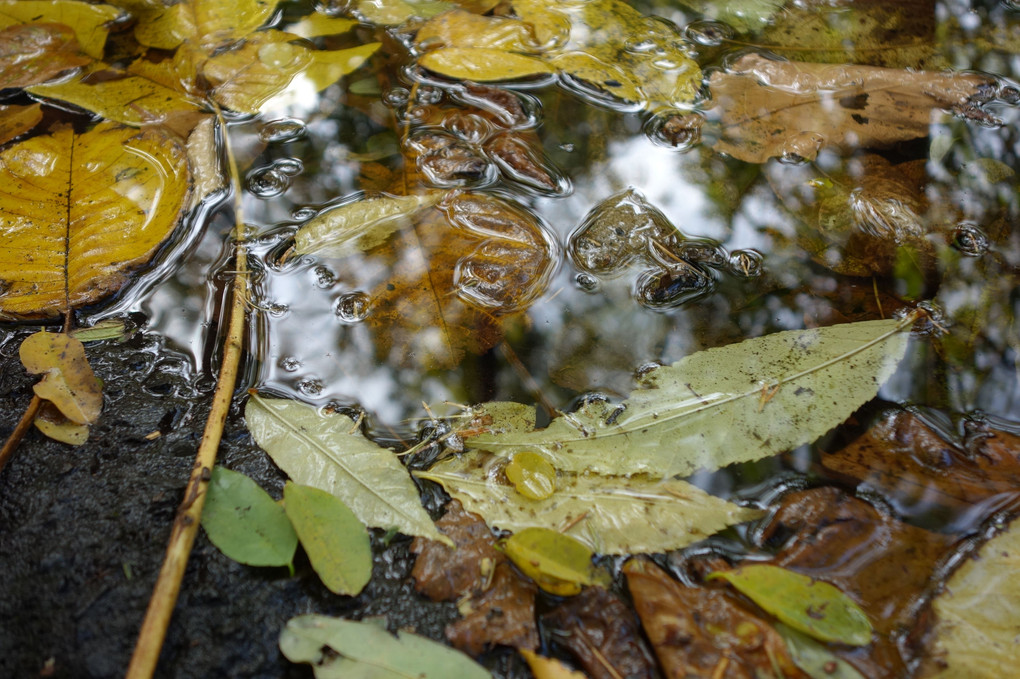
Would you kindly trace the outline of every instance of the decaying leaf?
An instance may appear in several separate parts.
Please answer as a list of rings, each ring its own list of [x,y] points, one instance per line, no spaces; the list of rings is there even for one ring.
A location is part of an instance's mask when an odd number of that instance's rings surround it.
[[[539,648],[539,636],[535,619],[535,603],[538,587],[532,582],[525,579],[508,563],[501,563],[495,567],[486,589],[458,602],[458,607],[463,617],[447,626],[445,631],[447,638],[455,647],[475,656],[496,646],[506,646],[522,650],[533,650]]]
[[[61,24],[71,28],[84,54],[96,59],[101,58],[108,33],[107,25],[121,15],[121,10],[113,6],[72,0],[1,0],[0,5],[0,29],[22,24],[43,23]]]
[[[282,507],[251,479],[244,475],[217,465],[212,471],[201,521],[210,541],[228,557],[241,563],[254,566],[283,566],[291,564],[299,539]]]
[[[42,119],[41,105],[36,104],[25,106],[9,105],[0,106],[0,144],[3,144],[29,131],[37,125]]]
[[[926,661],[933,673],[925,672],[923,676],[941,679],[991,679],[1001,677],[1020,664],[1020,595],[1016,575],[1020,566],[1020,521],[1014,520],[1005,531],[989,540],[972,558],[968,559],[955,571],[933,603],[936,621]]]
[[[398,632],[395,636],[377,624],[343,620],[317,615],[302,615],[289,620],[280,637],[280,649],[291,662],[312,664],[316,679],[347,677],[414,677],[418,679],[489,679],[489,672],[461,653],[444,645],[407,632]]]
[[[507,477],[516,458],[522,455],[537,455],[548,464],[548,458],[524,449],[508,462],[505,458],[478,453],[449,458],[416,475],[442,484],[445,490],[463,503],[466,509],[482,516],[490,526],[511,531],[537,526],[561,531],[602,554],[630,554],[662,552],[686,546],[731,525],[756,518],[759,512],[741,507],[712,496],[685,481],[560,472],[555,475],[555,490],[543,498],[535,498],[519,492]]]
[[[63,333],[38,332],[31,335],[22,342],[19,351],[21,361],[30,374],[43,375],[43,379],[32,387],[36,395],[50,402],[67,418],[78,425],[89,425],[95,423],[101,411],[103,401],[101,384],[94,374],[86,358],[83,344],[78,340]]]
[[[630,559],[623,568],[631,596],[645,632],[667,677],[671,679],[723,676],[734,679],[751,679],[762,676],[781,676],[791,679],[807,679],[807,675],[793,663],[782,639],[768,622],[742,607],[733,596],[724,591],[684,585],[672,578],[646,558]]]
[[[640,625],[633,611],[616,595],[601,587],[589,587],[578,595],[561,603],[542,617],[543,626],[554,641],[570,650],[590,679],[615,679],[622,676],[631,679],[651,679],[657,676],[654,659],[641,634]]]
[[[782,622],[821,641],[836,642],[852,646],[863,646],[871,643],[872,627],[867,616],[855,602],[833,585],[783,568],[766,564],[750,564],[731,570],[719,571],[709,574],[706,579],[724,579]]]
[[[587,546],[571,537],[547,528],[530,527],[515,533],[501,543],[507,556],[523,573],[531,578],[545,591],[562,596],[570,596],[580,593],[583,585],[608,584],[608,573],[594,566],[592,562],[594,555]]]
[[[173,140],[150,129],[142,132],[105,122],[82,135],[65,126],[49,135],[35,137],[6,148],[0,155],[0,314],[10,318],[55,318],[72,309],[95,302],[126,285],[129,272],[147,263],[178,224],[190,191],[184,148]]]
[[[335,594],[352,596],[358,594],[368,584],[372,574],[372,553],[368,532],[351,510],[337,497],[331,493],[309,486],[288,482],[284,489],[284,509],[314,569],[326,587]]]
[[[821,436],[876,394],[880,385],[891,375],[906,349],[907,331],[917,317],[909,315],[900,320],[868,321],[800,331],[788,331],[696,353],[671,366],[658,367],[641,377],[640,387],[618,406],[602,402],[589,403],[576,412],[557,417],[544,430],[481,435],[468,440],[468,446],[509,457],[521,450],[536,450],[546,456],[556,469],[566,472],[626,475],[645,473],[658,478],[689,474],[699,468],[714,468],[783,452]]]
[[[10,26],[0,30],[0,87],[23,87],[44,82],[65,70],[90,63],[91,59],[82,53],[71,28],[62,24],[33,23]]]
[[[253,393],[245,409],[247,427],[256,441],[292,480],[332,493],[341,499],[363,523],[371,527],[396,528],[405,534],[422,536],[449,544],[450,540],[439,532],[421,505],[417,488],[396,455],[365,438],[351,419],[341,414],[324,413],[309,405],[282,399],[265,399]]]
[[[774,157],[814,159],[821,147],[832,147],[852,151],[862,147],[873,148],[927,136],[933,110],[964,110],[970,103],[987,99],[994,88],[993,81],[982,75],[967,73],[920,72],[867,66],[796,63],[772,60],[756,54],[740,57],[728,70],[715,72],[708,80],[712,98],[721,119],[721,137],[713,144],[716,150],[748,162],[760,163]],[[979,109],[966,109],[966,114],[981,119],[988,116]]]

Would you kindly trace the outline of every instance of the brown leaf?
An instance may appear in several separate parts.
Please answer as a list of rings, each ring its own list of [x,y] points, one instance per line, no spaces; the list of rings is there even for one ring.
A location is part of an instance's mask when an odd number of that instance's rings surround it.
[[[87,425],[94,423],[99,417],[103,400],[100,382],[95,376],[87,360],[82,342],[64,333],[37,332],[26,338],[19,347],[19,356],[29,374],[40,374],[44,377],[32,387],[36,395],[54,404],[64,416],[76,424]]]
[[[538,631],[535,620],[535,599],[538,587],[533,583],[524,579],[508,563],[502,563],[496,567],[491,586],[461,604],[463,619],[447,625],[446,636],[454,646],[475,656],[497,645],[502,645],[520,649],[536,650],[539,645]]]
[[[546,168],[547,161],[540,159],[534,150],[526,143],[515,135],[509,134],[500,134],[487,141],[484,147],[486,152],[491,156],[503,172],[524,185],[547,191],[559,191],[558,183]]]
[[[956,512],[973,511],[977,506],[987,502],[983,515],[997,510],[1020,496],[1017,480],[1020,476],[1020,437],[1005,431],[995,430],[982,423],[973,423],[972,435],[963,440],[935,429],[918,415],[906,410],[891,410],[866,432],[846,447],[822,457],[822,464],[829,469],[864,483],[887,499],[900,511],[917,513],[943,507]]]
[[[840,651],[839,655],[856,666],[866,676],[873,679],[902,677],[908,673],[896,641],[897,633],[914,627],[926,587],[938,560],[952,545],[954,539],[906,524],[876,510],[873,506],[830,486],[788,494],[783,500],[772,520],[763,531],[762,540],[784,539],[784,545],[772,563],[833,584],[862,606],[874,626],[877,640],[868,648]]]
[[[589,677],[593,679],[617,679],[622,676],[630,679],[651,678],[656,676],[654,659],[641,636],[639,624],[632,611],[620,598],[601,587],[587,587],[578,595],[569,599],[542,617],[544,627],[551,630],[552,637],[573,653]]]
[[[56,23],[15,24],[0,30],[0,88],[25,87],[46,81],[65,70],[89,63],[92,59],[83,54],[71,28],[65,25]]]
[[[799,63],[771,60],[754,53],[740,57],[728,70],[714,73],[708,83],[722,124],[721,137],[713,146],[716,150],[748,162],[761,163],[772,157],[797,157],[813,160],[820,148],[829,147],[851,150],[862,147],[885,147],[900,142],[927,136],[933,109],[952,109],[983,121],[991,117],[970,104],[988,97],[995,85],[991,79],[974,73],[922,72],[864,66]]]
[[[26,106],[11,105],[5,106],[0,106],[0,144],[3,144],[31,130],[42,120],[41,104],[33,104]]]
[[[668,679],[685,679],[689,677],[709,677],[721,679],[753,679],[759,676],[774,676],[774,660],[788,679],[808,679],[793,662],[782,639],[769,623],[739,605],[737,596],[725,590],[686,586],[673,579],[652,562],[642,557],[627,561],[623,570],[641,622]]]

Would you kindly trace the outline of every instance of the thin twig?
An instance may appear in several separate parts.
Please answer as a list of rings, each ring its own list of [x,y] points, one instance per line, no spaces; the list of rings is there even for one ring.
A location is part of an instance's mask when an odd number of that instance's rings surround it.
[[[37,395],[33,395],[31,402],[14,429],[0,450],[0,471],[2,471],[10,458],[31,426],[42,403],[42,399]]]
[[[166,553],[126,675],[127,679],[149,679],[153,674],[179,592],[185,569],[198,530],[207,488],[234,392],[240,359],[243,351],[243,338],[246,325],[246,302],[248,295],[247,259],[244,244],[244,226],[240,203],[241,197],[236,164],[230,146],[227,128],[218,108],[216,113],[223,137],[235,202],[235,255],[236,261],[230,317],[217,384],[213,397],[211,409],[183,500],[177,511]]]

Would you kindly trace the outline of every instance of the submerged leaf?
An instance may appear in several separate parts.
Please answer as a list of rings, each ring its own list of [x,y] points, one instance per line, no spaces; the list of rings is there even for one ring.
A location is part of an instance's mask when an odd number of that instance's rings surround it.
[[[530,527],[513,534],[502,543],[505,553],[522,572],[531,578],[545,591],[562,596],[569,596],[579,593],[583,585],[607,584],[608,574],[593,566],[592,561],[594,554],[580,541],[551,529],[535,527]]]
[[[509,457],[524,449],[540,451],[560,471],[626,475],[644,473],[659,477],[689,474],[701,467],[710,469],[781,453],[820,437],[872,397],[893,372],[906,350],[908,329],[917,317],[910,315],[901,320],[868,321],[800,331],[787,331],[695,353],[675,364],[654,369],[642,377],[641,386],[616,408],[603,402],[589,403],[577,412],[555,418],[547,428],[538,431],[483,434],[468,440],[468,446]]]
[[[764,609],[795,629],[822,641],[855,646],[871,644],[872,626],[867,616],[855,602],[833,585],[781,567],[765,564],[751,564],[727,571],[718,571],[710,574],[707,579],[724,579]]]
[[[94,374],[87,360],[82,342],[64,333],[37,332],[31,335],[22,342],[19,351],[21,361],[30,374],[43,374],[43,379],[32,387],[36,395],[54,404],[64,416],[78,425],[90,425],[98,419],[103,403],[101,384]]]
[[[251,479],[244,475],[217,465],[212,472],[201,520],[202,525],[211,542],[230,559],[250,566],[284,566],[291,563],[297,546],[298,538],[282,507]]]
[[[538,58],[492,48],[444,47],[427,53],[419,58],[419,64],[425,68],[451,78],[481,82],[503,81],[553,73],[554,69],[545,62]]]
[[[340,499],[328,492],[312,487],[288,482],[284,489],[285,514],[292,524],[313,568],[329,590],[336,594],[353,596],[361,592],[370,580],[372,573],[372,552],[368,533],[363,525],[353,513]]]
[[[88,64],[92,60],[80,52],[78,44],[70,27],[60,24],[26,24],[7,27],[0,31],[0,87],[23,87],[43,82],[67,69]]]
[[[23,318],[55,318],[70,310],[92,303],[126,285],[131,271],[147,263],[178,224],[190,189],[186,158],[181,145],[153,130],[139,131],[106,122],[81,135],[64,126],[51,135],[35,137],[6,148],[0,154],[0,315]]]
[[[417,488],[396,455],[365,438],[351,419],[341,414],[325,414],[313,406],[282,399],[264,399],[253,393],[245,409],[245,419],[253,438],[294,481],[330,492],[342,500],[364,524],[372,527],[395,528],[408,535],[417,535],[450,544],[449,540],[438,531],[421,505]]]
[[[289,620],[280,637],[280,649],[291,662],[312,664],[316,679],[396,679],[413,677],[417,679],[490,679],[490,673],[463,654],[444,645],[404,631],[394,635],[376,624],[343,620],[317,615],[302,615]]]

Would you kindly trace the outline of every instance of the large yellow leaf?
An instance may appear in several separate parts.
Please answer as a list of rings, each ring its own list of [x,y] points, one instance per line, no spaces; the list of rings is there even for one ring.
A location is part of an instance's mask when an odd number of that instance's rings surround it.
[[[0,30],[0,87],[22,87],[43,82],[70,68],[87,64],[92,60],[82,54],[71,28],[61,24],[43,23],[11,26]]]
[[[83,52],[94,59],[102,58],[108,31],[105,25],[120,16],[120,10],[112,6],[86,3],[69,0],[0,0],[0,28],[21,24],[48,22],[63,24],[71,27]]]
[[[241,39],[253,32],[267,21],[275,10],[279,0],[185,0],[177,4],[153,9],[135,8],[140,20],[135,30],[135,37],[141,44],[162,49],[173,49],[187,40],[193,40],[203,47],[209,49]]]
[[[66,310],[94,302],[120,289],[128,280],[130,271],[146,263],[177,225],[190,190],[185,152],[181,145],[153,131],[140,131],[105,122],[82,135],[65,126],[46,136],[34,137],[0,152],[0,314],[9,318],[49,318],[61,316]]]

